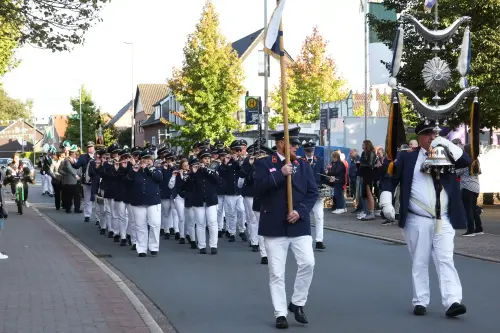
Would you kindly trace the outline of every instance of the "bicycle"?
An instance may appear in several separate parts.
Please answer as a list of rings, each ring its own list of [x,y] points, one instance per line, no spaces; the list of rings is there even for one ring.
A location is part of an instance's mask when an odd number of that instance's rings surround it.
[[[18,210],[18,214],[21,215],[23,214],[23,205],[25,200],[24,195],[24,186],[22,181],[21,180],[22,176],[17,176],[13,177],[15,182],[16,180],[15,191],[15,201],[17,205]]]

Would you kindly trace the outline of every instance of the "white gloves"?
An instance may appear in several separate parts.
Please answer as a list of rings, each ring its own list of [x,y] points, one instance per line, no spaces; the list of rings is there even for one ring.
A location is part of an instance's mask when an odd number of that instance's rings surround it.
[[[243,188],[244,183],[245,179],[243,178],[239,178],[237,184],[238,188]]]
[[[447,148],[448,151],[451,155],[455,162],[456,161],[463,155],[463,150],[445,138],[440,136],[438,137],[432,141],[431,146],[432,147],[434,148],[439,145]]]
[[[395,211],[392,202],[393,197],[392,193],[388,191],[385,191],[381,193],[379,203],[382,209],[385,218],[391,221],[395,221]]]

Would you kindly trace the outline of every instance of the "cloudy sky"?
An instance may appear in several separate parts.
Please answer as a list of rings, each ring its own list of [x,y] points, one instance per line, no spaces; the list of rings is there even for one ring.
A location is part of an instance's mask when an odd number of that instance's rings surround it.
[[[58,53],[26,47],[18,51],[17,57],[22,61],[21,65],[3,78],[4,87],[11,96],[22,99],[33,98],[37,117],[71,112],[69,97],[77,96],[80,82],[92,91],[93,98],[103,111],[115,114],[132,96],[132,47],[123,42],[133,42],[134,83],[164,83],[171,75],[172,67],[181,65],[183,56],[182,50],[188,34],[192,32],[200,16],[205,0],[113,0],[102,12],[103,21],[91,29],[86,36],[86,43],[70,53]],[[364,83],[363,18],[359,11],[359,0],[288,0],[284,15],[285,48],[295,58],[305,37],[310,34],[314,25],[318,26],[320,31],[329,42],[328,52],[336,60],[340,72],[354,90],[363,88]],[[213,0],[221,19],[221,31],[229,41],[234,41],[264,27],[264,0]],[[268,17],[276,5],[274,0],[268,0]]]

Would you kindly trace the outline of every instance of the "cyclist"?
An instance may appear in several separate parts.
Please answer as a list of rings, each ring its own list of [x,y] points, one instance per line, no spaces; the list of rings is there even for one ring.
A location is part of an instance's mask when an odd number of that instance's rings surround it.
[[[20,159],[19,153],[14,153],[13,160],[9,166],[6,172],[6,176],[3,182],[5,185],[10,184],[11,186],[13,196],[15,201],[16,186],[19,181],[21,181],[23,185],[24,197],[24,203],[27,208],[29,207],[28,198],[28,183],[34,183],[34,179],[30,176],[30,170],[26,165],[25,167],[23,163]]]

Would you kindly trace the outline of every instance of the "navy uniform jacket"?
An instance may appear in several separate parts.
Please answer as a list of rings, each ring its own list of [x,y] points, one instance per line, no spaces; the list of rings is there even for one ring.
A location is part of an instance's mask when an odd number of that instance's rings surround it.
[[[294,172],[292,175],[292,189],[293,209],[298,212],[300,218],[296,223],[292,224],[287,222],[288,209],[287,200],[287,184],[286,177],[282,174],[281,169],[285,162],[280,160],[279,156],[276,153],[272,155],[261,159],[256,162],[254,177],[255,195],[259,197],[261,202],[259,229],[258,235],[272,237],[297,237],[307,235],[311,235],[310,214],[318,198],[318,188],[310,165],[301,159],[292,162]]]
[[[168,186],[168,184],[172,176],[172,171],[173,169],[169,167],[170,168],[165,169],[162,165],[159,169],[164,177],[160,183],[160,192],[161,198],[162,200],[171,199],[172,197],[172,191]]]
[[[114,196],[114,200],[118,202],[123,202],[127,203],[128,195],[126,178],[127,176],[128,168],[124,168],[120,165],[117,171],[113,165],[111,173],[114,181],[114,186],[113,190]]]
[[[86,169],[89,163],[92,159],[88,153],[84,153],[86,154],[81,154],[78,159],[73,165],[72,163],[73,168],[77,169],[82,168],[82,184],[87,184],[92,180],[86,180]]]
[[[182,181],[181,190],[184,194],[185,204],[184,202],[185,208],[189,208],[193,207],[193,199],[195,191],[195,180],[192,172],[189,172],[186,179]],[[180,178],[178,174],[176,181],[176,185],[177,187],[177,183]]]
[[[135,195],[133,186],[131,181],[128,176],[129,173],[132,172],[133,164],[129,161],[126,168],[123,168],[120,164],[121,176],[120,180],[123,184],[125,193],[124,194],[123,202],[127,204],[131,204],[133,196]]]
[[[228,195],[232,196],[241,194],[241,189],[237,187],[237,182],[239,177],[241,168],[238,161],[231,160],[227,165],[221,164],[218,170],[220,179],[222,177],[222,189],[218,191],[220,195]]]
[[[325,173],[325,169],[324,162],[323,158],[319,156],[313,156],[313,159],[311,164],[307,161],[308,157],[306,156],[302,158],[306,163],[310,165],[313,171],[314,177],[316,181],[316,184],[319,186],[323,184],[331,185],[326,178],[326,177],[319,175]]]
[[[386,176],[382,181],[382,191],[389,191],[393,193],[398,184],[400,184],[400,198],[399,227],[404,228],[408,213],[414,170],[419,155],[420,149],[416,149],[410,152],[401,152],[394,165],[395,169],[395,176]],[[448,206],[448,215],[450,222],[454,229],[464,229],[466,226],[466,216],[463,204],[460,195],[460,186],[455,174],[445,173],[441,175],[441,183],[448,196],[449,201]],[[455,163],[455,168],[464,168],[470,166],[472,161],[469,156],[465,153]]]
[[[145,169],[141,168],[136,172],[131,168],[127,176],[134,194],[131,198],[131,206],[151,206],[161,204],[160,190],[159,185],[163,178],[162,172],[156,168],[151,172],[148,167]]]
[[[171,189],[172,197],[173,198],[175,199],[178,196],[182,197],[180,198],[185,198],[186,194],[185,185],[185,180],[183,180],[179,172],[175,177],[175,184],[173,189]]]
[[[91,160],[88,165],[89,169],[89,175],[91,178],[91,201],[95,201],[95,196],[98,192],[101,179],[101,177],[99,173],[99,171],[96,167],[96,162],[95,160]]]
[[[110,199],[114,199],[115,195],[116,187],[116,178],[113,173],[114,173],[114,166],[107,161],[103,163],[101,167],[102,171],[101,176],[103,180],[105,183],[104,198]]]
[[[217,188],[219,181],[219,177],[216,172],[210,171],[205,168],[199,168],[196,173],[190,173],[189,177],[194,184],[194,191],[190,200],[191,200],[192,207],[203,207],[204,203],[206,207],[209,207],[218,204]]]
[[[254,197],[254,181],[253,177],[255,161],[254,160],[254,165],[251,165],[249,161],[249,157],[246,157],[241,167],[240,174],[240,178],[244,178],[244,184],[241,190],[241,195],[244,197]]]

